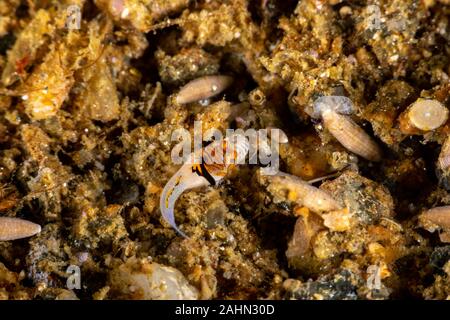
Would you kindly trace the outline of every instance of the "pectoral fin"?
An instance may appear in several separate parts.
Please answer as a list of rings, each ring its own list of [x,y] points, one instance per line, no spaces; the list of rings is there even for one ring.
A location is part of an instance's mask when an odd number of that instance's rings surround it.
[[[168,182],[165,186],[162,192],[160,200],[160,208],[163,218],[183,237],[187,238],[186,234],[180,230],[176,224],[174,214],[175,203],[182,193],[186,190],[202,186],[206,186],[210,184],[205,178],[200,176],[192,171],[192,166],[184,165]]]

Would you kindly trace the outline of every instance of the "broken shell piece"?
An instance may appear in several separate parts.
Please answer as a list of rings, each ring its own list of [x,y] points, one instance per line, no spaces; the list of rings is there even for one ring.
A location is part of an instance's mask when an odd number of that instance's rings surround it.
[[[349,208],[345,208],[341,210],[332,211],[326,214],[323,214],[322,217],[324,221],[324,225],[332,231],[334,231],[341,232],[350,230],[351,226],[351,215],[348,209]]]
[[[288,259],[292,257],[296,257],[305,255],[309,251],[311,244],[311,240],[318,231],[323,228],[321,223],[320,218],[313,214],[305,214],[304,216],[300,216],[297,220],[295,225],[293,234],[285,254]]]
[[[222,92],[230,86],[233,80],[231,76],[217,75],[212,76],[206,76],[195,79],[191,81],[181,88],[176,96],[175,101],[179,104],[185,104],[193,102],[210,98]]]
[[[450,243],[450,206],[440,206],[442,207],[437,207],[427,210],[419,216],[419,221],[424,229],[430,232],[433,232],[437,230],[441,230],[440,237],[441,242]]]
[[[0,217],[0,241],[8,241],[20,239],[30,237],[40,232],[41,230],[41,226],[32,222],[18,218]]]
[[[439,228],[446,229],[450,229],[450,206],[440,206],[442,207],[437,207],[427,210],[419,216],[419,221],[423,224],[424,228],[431,232],[432,232]]]
[[[180,271],[174,268],[134,258],[130,258],[127,262],[116,267],[112,270],[109,276],[109,283],[116,298],[126,299],[155,300],[196,300],[199,296],[198,290],[189,283]]]
[[[402,132],[406,134],[420,134],[423,132],[434,130],[442,126],[448,120],[448,109],[437,100],[419,98],[419,99],[406,109],[399,117],[399,127]]]
[[[438,158],[438,166],[440,170],[445,171],[449,166],[450,168],[450,137],[447,137],[443,145],[442,146],[441,151]]]
[[[327,192],[310,185],[306,182],[295,176],[284,173],[277,173],[279,174],[269,176],[261,175],[262,181],[266,180],[268,183],[267,189],[274,197],[274,202],[290,201],[305,207],[314,212],[326,212],[340,209],[341,207],[338,202],[331,197]]]

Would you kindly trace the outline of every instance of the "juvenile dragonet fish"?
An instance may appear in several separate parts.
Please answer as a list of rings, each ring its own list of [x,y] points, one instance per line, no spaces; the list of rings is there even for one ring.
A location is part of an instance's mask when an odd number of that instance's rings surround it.
[[[190,154],[187,160],[175,174],[167,183],[162,192],[160,200],[160,209],[163,217],[182,237],[187,237],[185,233],[180,230],[176,224],[174,216],[174,210],[176,201],[185,190],[192,189],[198,187],[218,184],[226,175],[229,168],[232,166],[243,163],[249,150],[249,143],[246,137],[240,134],[234,134],[223,139],[214,142],[202,149]]]

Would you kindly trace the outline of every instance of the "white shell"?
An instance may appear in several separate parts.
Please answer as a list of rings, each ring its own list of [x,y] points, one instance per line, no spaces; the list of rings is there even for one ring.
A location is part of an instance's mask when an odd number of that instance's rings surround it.
[[[189,82],[184,86],[180,90],[176,96],[175,101],[179,104],[185,104],[201,100],[207,99],[216,95],[220,93],[230,86],[232,82],[232,78],[230,76],[218,75],[212,76],[206,76],[195,79]]]

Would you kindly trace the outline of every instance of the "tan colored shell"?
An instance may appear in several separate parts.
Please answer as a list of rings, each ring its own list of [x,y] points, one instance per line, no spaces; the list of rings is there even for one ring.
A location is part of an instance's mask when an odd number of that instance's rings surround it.
[[[401,114],[399,118],[400,126],[399,125],[401,131],[406,134],[411,134],[424,132],[434,130],[443,125],[447,121],[449,112],[447,108],[437,100],[420,98],[416,101]],[[416,132],[415,128],[422,132]]]
[[[218,75],[212,76],[206,76],[195,79],[191,81],[181,88],[177,95],[175,99],[176,103],[180,104],[184,104],[193,102],[212,97],[220,93],[230,86],[232,82],[232,78],[230,76]]]
[[[446,229],[450,229],[450,206],[439,206],[441,207],[436,207],[425,211],[424,213],[420,215],[419,219],[426,229],[433,232],[436,228],[436,224],[439,228]]]
[[[370,161],[381,161],[382,152],[376,142],[362,129],[347,116],[338,114],[338,113],[330,109],[322,112],[322,117],[324,125],[333,136],[348,150]]]
[[[269,183],[267,190],[276,197],[283,198],[303,206],[314,212],[327,212],[340,209],[342,209],[338,202],[325,191],[310,185],[306,182],[295,176],[286,174],[277,174],[279,175],[267,176],[261,176],[262,180],[266,179]]]
[[[352,214],[350,213],[348,208],[345,208],[341,210],[332,211],[326,214],[321,215],[323,219],[323,223],[329,230],[334,231],[341,232],[350,230],[351,226]]]
[[[304,216],[299,216],[296,221],[293,234],[291,239],[288,244],[288,247],[285,253],[288,258],[305,255],[310,249],[310,244],[312,239],[319,230],[323,229],[321,219],[314,214],[308,214]]]
[[[19,239],[33,236],[41,231],[41,226],[32,222],[25,220],[17,218],[4,217],[0,217],[0,241],[7,241]]]
[[[443,145],[442,146],[441,151],[438,158],[438,165],[439,169],[444,170],[446,170],[450,165],[450,137],[447,137]]]
[[[445,231],[439,234],[439,236],[440,240],[445,243],[450,243],[450,232],[446,231]]]

